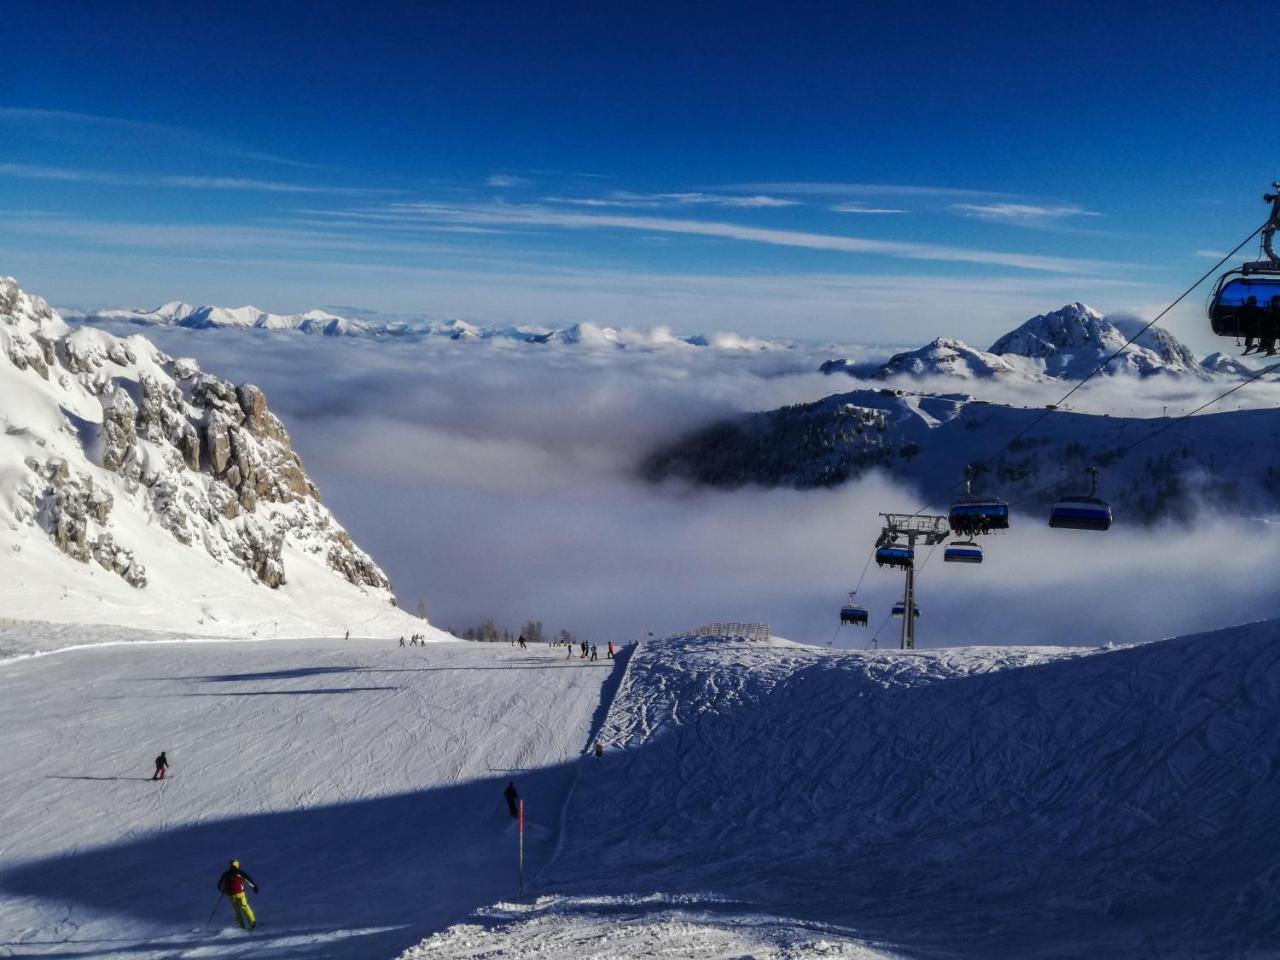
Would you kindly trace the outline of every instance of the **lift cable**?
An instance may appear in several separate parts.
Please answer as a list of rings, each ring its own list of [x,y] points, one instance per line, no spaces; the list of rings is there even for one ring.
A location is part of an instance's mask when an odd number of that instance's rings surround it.
[[[1157,427],[1120,449],[1117,455],[1117,459],[1148,440],[1184,422],[1204,410],[1270,373],[1280,369],[1280,361],[1261,369],[1217,396],[1203,403],[1192,410]],[[1086,466],[1069,474],[1050,484],[1033,491],[1015,501],[1011,506],[1015,506],[1054,490],[1071,480],[1089,471],[1093,466]]]

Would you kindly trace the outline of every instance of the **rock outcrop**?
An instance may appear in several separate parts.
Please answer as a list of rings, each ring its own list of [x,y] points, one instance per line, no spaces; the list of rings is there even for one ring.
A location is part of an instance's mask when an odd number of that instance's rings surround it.
[[[193,359],[167,357],[141,335],[122,339],[95,328],[70,329],[44,301],[23,292],[12,278],[0,277],[0,360],[6,402],[0,416],[0,521],[42,527],[59,550],[80,563],[95,563],[142,590],[149,575],[135,551],[135,540],[149,536],[152,523],[179,543],[237,567],[270,589],[287,582],[286,544],[307,551],[353,585],[390,593],[388,577],[351,539],[325,507],[263,391],[252,384],[237,385],[201,370]],[[124,502],[129,519],[117,517]]]

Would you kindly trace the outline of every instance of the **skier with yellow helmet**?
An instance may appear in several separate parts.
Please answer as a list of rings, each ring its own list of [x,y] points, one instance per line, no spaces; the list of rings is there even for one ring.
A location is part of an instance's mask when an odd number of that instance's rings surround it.
[[[218,890],[227,896],[231,903],[237,924],[241,929],[253,930],[256,926],[256,918],[247,900],[245,889],[246,883],[255,894],[259,892],[259,888],[249,875],[240,868],[240,861],[231,859],[227,870],[221,875],[217,883]]]

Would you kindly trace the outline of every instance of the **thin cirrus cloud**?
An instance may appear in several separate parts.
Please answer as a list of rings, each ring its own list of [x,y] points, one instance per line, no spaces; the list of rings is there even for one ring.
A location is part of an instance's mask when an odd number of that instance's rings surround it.
[[[146,151],[149,156],[157,153],[198,151],[202,155],[261,162],[299,168],[324,169],[323,165],[309,163],[250,148],[242,144],[204,132],[172,124],[89,114],[71,111],[5,106],[0,106],[0,129],[7,129],[16,137],[83,146],[131,145]]]
[[[884,215],[889,214],[907,214],[909,210],[898,208],[873,207],[857,202],[848,202],[833,205],[828,208],[834,212],[848,214]]]
[[[531,181],[523,177],[507,174],[492,174],[486,180],[486,185],[490,187],[501,188],[510,188],[522,186],[527,184]]]
[[[349,196],[370,196],[395,192],[380,189],[322,186],[248,178],[175,175],[136,175],[68,168],[10,163],[2,163],[0,167],[0,175],[17,178],[103,185],[251,191],[296,194],[319,194]]]
[[[743,196],[693,192],[640,193],[618,190],[601,197],[546,197],[544,202],[590,207],[609,208],[654,208],[670,206],[719,206],[723,207],[757,209],[790,207],[799,205],[799,201],[761,194]]]
[[[755,227],[732,223],[663,217],[572,212],[535,205],[452,205],[436,203],[405,203],[389,205],[387,211],[406,221],[461,223],[486,226],[560,227],[573,230],[590,229],[634,230],[657,234],[675,234],[716,237],[778,246],[886,256],[912,260],[971,263],[1059,273],[1095,272],[1101,265],[1090,261],[1022,253],[984,250],[906,241],[883,240],[792,230]]]
[[[952,204],[949,208],[952,212],[984,220],[1023,225],[1040,224],[1078,217],[1099,217],[1099,213],[1071,204],[1052,206],[1036,205],[1024,203],[1001,202],[984,204],[964,203]]]
[[[848,196],[885,197],[894,196],[928,198],[1009,198],[1016,195],[998,191],[947,186],[853,182],[773,181],[730,184],[723,186],[724,190],[747,192],[772,192],[796,195],[834,197]]]

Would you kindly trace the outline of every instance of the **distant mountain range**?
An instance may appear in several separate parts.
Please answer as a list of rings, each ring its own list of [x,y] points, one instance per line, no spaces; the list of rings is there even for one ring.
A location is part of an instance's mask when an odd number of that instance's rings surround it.
[[[198,306],[174,300],[154,309],[107,309],[83,312],[61,310],[65,320],[79,324],[120,324],[197,329],[255,329],[277,331],[295,331],[303,334],[336,337],[412,338],[443,337],[458,341],[504,340],[532,344],[559,344],[618,349],[706,348],[730,351],[782,350],[791,346],[786,342],[749,337],[727,332],[681,337],[662,326],[644,329],[612,327],[583,322],[562,329],[534,325],[486,326],[459,319],[349,318],[315,308],[299,314],[273,314],[251,306],[230,308],[210,305]]]
[[[896,354],[883,364],[867,365],[836,358],[821,365],[822,373],[845,373],[862,379],[885,379],[902,376],[920,379],[941,376],[972,380],[1005,378],[1041,381],[1049,379],[1078,380],[1092,372],[1100,363],[1123,348],[1122,352],[1108,363],[1104,373],[1147,377],[1159,374],[1203,378],[1250,375],[1253,371],[1245,364],[1220,352],[1201,360],[1169,332],[1156,326],[1139,334],[1144,322],[1130,317],[1112,320],[1085,304],[1076,301],[1056,311],[1030,318],[1016,329],[1000,337],[986,352],[955,338],[940,337],[920,349]],[[1125,342],[1138,334],[1132,345]]]

